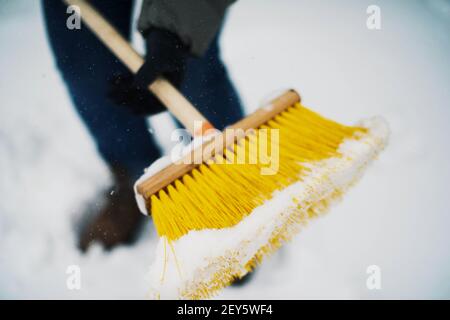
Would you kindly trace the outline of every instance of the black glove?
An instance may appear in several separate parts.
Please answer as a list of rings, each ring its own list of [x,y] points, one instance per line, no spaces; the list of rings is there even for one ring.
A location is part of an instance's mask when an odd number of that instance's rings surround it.
[[[147,53],[144,64],[133,78],[129,75],[117,75],[110,81],[111,85],[109,96],[119,105],[127,107],[135,113],[149,115],[158,113],[166,109],[160,102],[147,88],[157,77],[162,76],[171,82],[177,89],[181,84],[185,71],[186,61],[189,54],[188,46],[184,45],[177,35],[169,31],[161,29],[153,28],[148,33],[146,37]]]
[[[152,115],[166,110],[164,106],[159,101],[148,89],[147,87],[141,87],[135,83],[135,76],[131,72],[129,73],[117,74],[113,75],[109,82],[110,84],[108,95],[111,100],[121,107],[125,107],[132,111],[134,114],[141,115]]]

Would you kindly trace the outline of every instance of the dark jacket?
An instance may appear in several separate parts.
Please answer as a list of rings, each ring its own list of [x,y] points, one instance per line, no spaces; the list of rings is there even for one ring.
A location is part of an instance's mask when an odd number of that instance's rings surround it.
[[[195,55],[200,56],[205,52],[213,38],[220,29],[226,10],[235,0],[144,0],[138,22],[138,29],[145,35],[151,27],[156,27],[166,29],[177,34],[185,44],[189,46],[191,51]]]

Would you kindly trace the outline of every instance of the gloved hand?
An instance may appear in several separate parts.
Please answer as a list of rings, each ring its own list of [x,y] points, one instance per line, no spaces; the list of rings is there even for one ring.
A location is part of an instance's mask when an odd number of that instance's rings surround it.
[[[166,109],[154,95],[149,92],[148,87],[157,77],[162,76],[171,82],[177,89],[181,84],[184,75],[186,63],[189,53],[188,47],[181,41],[177,35],[169,31],[157,28],[153,28],[148,33],[146,37],[147,51],[145,62],[133,78],[128,75],[116,75],[112,80],[109,95],[118,105],[127,107],[135,113],[148,115],[155,114]]]
[[[108,94],[109,98],[119,106],[127,108],[137,115],[150,115],[165,111],[165,108],[153,94],[149,91],[147,87],[141,87],[135,83],[135,75],[131,73],[122,73],[113,75],[109,82],[110,85]]]

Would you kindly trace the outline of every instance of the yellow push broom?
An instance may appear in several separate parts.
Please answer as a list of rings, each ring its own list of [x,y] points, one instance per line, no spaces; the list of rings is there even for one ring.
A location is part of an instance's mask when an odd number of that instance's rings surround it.
[[[146,212],[151,212],[159,238],[155,261],[149,273],[152,298],[180,298],[191,299],[208,298],[237,278],[244,276],[265,256],[271,253],[287,241],[310,219],[322,213],[356,181],[367,165],[385,146],[390,131],[382,118],[372,118],[361,122],[356,126],[346,126],[324,118],[301,105],[299,95],[292,90],[283,94],[264,107],[218,134],[211,135],[198,146],[192,147],[176,160],[159,162],[148,169],[135,185],[139,207]],[[136,72],[143,63],[142,59],[105,19],[83,0],[64,0],[67,4],[80,6],[82,19],[131,71]],[[194,135],[206,135],[211,125],[170,83],[160,78],[148,87]],[[203,124],[197,129],[195,125],[197,120]]]

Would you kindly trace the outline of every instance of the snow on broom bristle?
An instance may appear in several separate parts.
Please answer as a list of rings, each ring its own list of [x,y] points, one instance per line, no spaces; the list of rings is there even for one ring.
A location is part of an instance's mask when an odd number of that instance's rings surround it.
[[[326,211],[330,204],[341,196],[351,184],[355,182],[365,167],[383,148],[389,132],[383,120],[374,119],[361,126],[348,127],[327,119],[297,103],[282,112],[247,136],[191,171],[151,197],[149,205],[157,232],[161,238],[157,251],[157,258],[149,273],[152,288],[151,293],[153,298],[176,298],[195,299],[208,298],[237,278],[242,277],[266,256],[272,253],[293,236],[310,219]],[[261,171],[266,165],[259,163],[236,164],[235,159],[241,150],[250,158],[255,150],[253,146],[266,136],[258,135],[263,129],[270,130],[279,129],[279,139],[274,143],[269,139],[267,148],[279,148],[279,166],[274,174],[262,175]]]
[[[295,104],[258,129],[279,129],[279,170],[273,175],[262,175],[260,170],[268,165],[257,163],[251,164],[247,163],[241,164],[235,162],[239,149],[246,148],[245,154],[250,157],[250,149],[254,151],[258,148],[251,149],[249,145],[258,144],[259,136],[257,132],[239,140],[230,148],[225,149],[223,154],[214,157],[151,197],[152,216],[159,236],[164,236],[169,240],[176,240],[192,230],[217,229],[232,227],[238,223],[254,209],[272,197],[273,192],[302,179],[302,173],[308,173],[308,168],[305,163],[322,160],[331,157],[338,156],[338,147],[345,138],[355,137],[356,133],[364,133],[367,129],[360,127],[348,127],[326,119],[302,106]],[[269,138],[267,142],[271,147]]]

